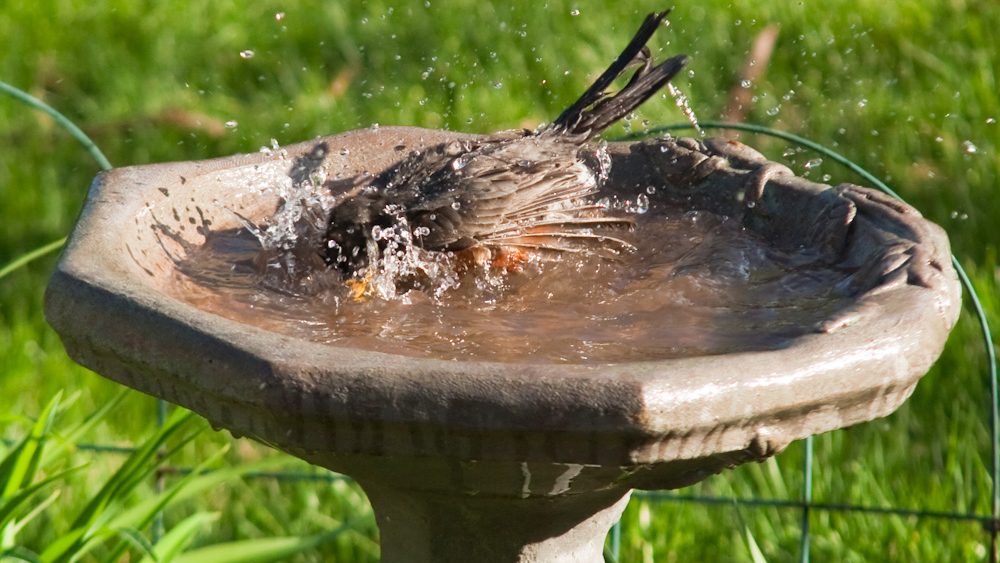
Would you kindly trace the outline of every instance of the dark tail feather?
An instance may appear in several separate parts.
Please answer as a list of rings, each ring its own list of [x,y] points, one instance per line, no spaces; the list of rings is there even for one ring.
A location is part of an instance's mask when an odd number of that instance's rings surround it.
[[[612,64],[577,101],[564,111],[553,123],[552,127],[573,134],[595,135],[638,107],[665,85],[683,68],[687,61],[686,55],[676,56],[654,67],[646,44],[670,11],[648,15],[628,45]],[[605,90],[628,68],[637,64],[642,65],[622,90],[610,97]]]

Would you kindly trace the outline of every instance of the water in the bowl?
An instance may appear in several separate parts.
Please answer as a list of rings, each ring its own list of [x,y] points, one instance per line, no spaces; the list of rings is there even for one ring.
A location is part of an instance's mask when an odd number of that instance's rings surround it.
[[[421,357],[484,361],[598,363],[652,360],[777,348],[804,334],[842,307],[846,300],[831,289],[843,275],[806,255],[780,253],[742,229],[738,220],[700,211],[660,210],[636,215],[636,230],[628,236],[638,249],[614,261],[590,256],[568,256],[558,261],[527,265],[523,272],[446,274],[443,290],[410,289],[401,283],[394,298],[371,296],[356,299],[356,290],[319,262],[290,274],[263,251],[258,237],[243,229],[212,233],[205,244],[181,260],[170,290],[176,297],[204,310],[268,330],[331,345]],[[449,260],[442,256],[440,266],[446,270]]]

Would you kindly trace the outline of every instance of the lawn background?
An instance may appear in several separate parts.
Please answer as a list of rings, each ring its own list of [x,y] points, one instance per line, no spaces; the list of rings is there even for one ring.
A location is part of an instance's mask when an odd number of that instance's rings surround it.
[[[12,1],[0,5],[0,79],[25,89],[63,112],[88,132],[115,165],[209,158],[256,150],[275,139],[283,144],[379,123],[483,132],[550,121],[611,61],[655,3],[539,2],[495,3],[467,0],[416,2],[138,2]],[[779,36],[765,75],[750,86],[756,98],[746,120],[793,132],[829,145],[885,179],[928,217],[945,227],[998,327],[997,247],[1000,97],[996,78],[1000,5],[987,1],[725,2],[678,2],[667,26],[653,40],[654,52],[690,54],[690,71],[678,82],[701,119],[719,119],[756,35],[768,24],[778,24]],[[990,483],[985,367],[974,321],[965,313],[943,357],[900,411],[887,419],[817,437],[813,500],[979,513],[988,512]],[[97,167],[82,148],[46,117],[8,98],[0,98],[0,264],[69,233]],[[72,412],[81,418],[115,395],[119,387],[72,363],[42,317],[42,293],[56,256],[50,256],[0,280],[0,438],[18,438],[48,399],[61,389],[82,392]],[[235,538],[314,533],[356,514],[355,532],[301,560],[377,560],[376,530],[364,497],[352,483],[253,479],[227,487],[166,514],[166,526],[193,510],[214,509],[225,513],[198,541],[205,544]],[[771,562],[797,560],[800,513],[793,510],[635,501],[626,512],[621,560],[750,560],[750,536]],[[821,512],[813,516],[813,558],[818,561],[964,561],[985,557],[988,538],[976,523]],[[684,492],[794,499],[800,494],[802,447],[796,443],[775,460],[722,474]],[[149,434],[156,422],[154,400],[133,392],[89,438],[100,443],[129,444]],[[815,155],[789,150],[782,142],[744,135],[742,139],[815,179],[860,181],[831,163],[805,169]],[[79,452],[92,466],[58,500],[67,512],[120,460],[113,455]],[[628,123],[608,135],[683,120],[670,99],[653,99]],[[206,432],[184,452],[181,462],[195,463],[231,440],[226,433]],[[267,449],[237,440],[226,459],[235,464],[271,455]],[[30,532],[39,546],[60,526],[57,511]],[[313,471],[291,460],[289,467]]]

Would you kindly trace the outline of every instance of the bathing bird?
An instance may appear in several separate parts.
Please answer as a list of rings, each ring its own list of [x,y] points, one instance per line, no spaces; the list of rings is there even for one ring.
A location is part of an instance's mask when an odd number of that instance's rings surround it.
[[[574,253],[613,257],[634,248],[620,233],[635,226],[630,216],[612,216],[606,203],[594,201],[610,168],[610,159],[596,136],[644,103],[675,77],[688,59],[680,54],[655,65],[647,43],[670,11],[648,14],[632,39],[617,58],[576,101],[551,122],[533,131],[517,130],[450,142],[413,152],[354,191],[331,209],[323,252],[326,263],[356,281],[364,276],[368,266],[387,250],[388,232],[397,233],[402,226],[412,235],[407,240],[425,251],[453,253],[457,263],[477,268],[516,270],[533,258],[544,260]],[[618,77],[633,67],[639,67],[616,93],[607,91]],[[356,293],[364,293],[364,287],[354,287]]]

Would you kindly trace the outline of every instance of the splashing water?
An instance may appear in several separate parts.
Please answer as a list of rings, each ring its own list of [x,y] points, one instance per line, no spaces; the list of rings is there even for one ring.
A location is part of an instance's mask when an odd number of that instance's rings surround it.
[[[389,226],[373,226],[361,247],[337,249],[337,243],[326,236],[331,211],[362,184],[333,196],[324,162],[333,154],[347,155],[347,150],[320,144],[310,153],[289,161],[287,152],[273,138],[268,146],[260,147],[260,153],[286,165],[282,174],[280,165],[265,175],[256,167],[257,178],[235,177],[226,180],[240,185],[253,186],[252,192],[269,196],[278,202],[276,209],[266,220],[255,222],[230,209],[259,245],[259,251],[251,260],[261,278],[260,285],[282,292],[305,294],[345,285],[353,290],[353,299],[370,299],[411,301],[414,291],[423,292],[436,300],[465,283],[470,283],[481,293],[484,302],[496,302],[509,287],[508,272],[474,267],[466,255],[459,259],[453,253],[424,250],[419,241],[430,233],[426,227],[414,228],[408,224],[405,208],[391,204],[383,210],[392,220]],[[602,186],[610,174],[612,161],[606,142],[602,141],[580,154],[591,172],[590,180]],[[649,209],[648,195],[641,193],[628,198],[615,197],[602,207],[619,212],[640,215]],[[360,253],[364,253],[366,266],[344,280],[339,268],[330,268],[325,256],[336,256],[334,262],[345,262]],[[459,157],[452,165],[459,169],[465,162]],[[541,264],[529,263],[525,267],[539,269]],[[343,182],[345,178],[333,177],[332,182]],[[528,256],[528,262],[536,261],[537,257]],[[465,275],[473,268],[476,275]],[[458,210],[460,202],[451,204]]]
[[[317,276],[324,265],[316,249],[321,246],[329,212],[338,200],[323,186],[328,178],[322,164],[329,151],[325,144],[320,144],[310,153],[292,161],[284,173],[263,176],[252,190],[258,193],[274,196],[278,202],[277,210],[265,222],[258,224],[232,210],[247,231],[255,237],[260,246],[260,253],[255,259],[262,276],[263,285],[281,290],[305,291],[317,282]],[[287,162],[287,152],[272,138],[270,147],[262,147],[260,151],[280,162]]]
[[[381,300],[400,300],[406,303],[410,302],[412,289],[426,290],[436,299],[440,299],[444,293],[460,285],[460,279],[453,262],[451,253],[426,251],[417,244],[419,238],[430,233],[426,227],[411,229],[405,215],[405,209],[398,205],[388,205],[385,211],[395,219],[390,227],[373,226],[371,234],[371,243],[366,249],[369,265],[355,274],[355,278],[362,280],[366,286],[360,289]],[[378,246],[380,242],[385,244],[384,250]]]
[[[700,137],[705,137],[705,132],[700,126],[697,118],[692,108],[690,107],[688,99],[682,91],[672,83],[667,84],[668,91],[675,100],[677,106]]]

